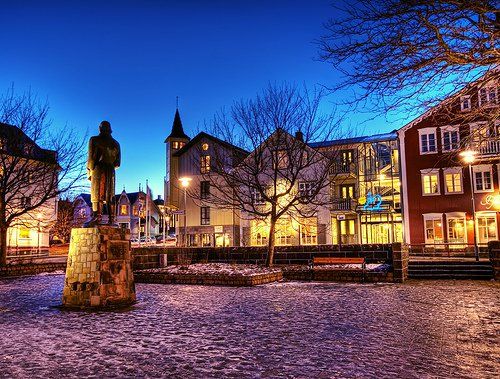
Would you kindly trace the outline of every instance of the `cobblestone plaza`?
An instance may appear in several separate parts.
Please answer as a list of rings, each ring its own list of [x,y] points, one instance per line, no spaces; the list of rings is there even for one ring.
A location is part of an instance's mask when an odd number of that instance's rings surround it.
[[[74,312],[59,310],[64,275],[46,275],[0,281],[0,324],[2,329],[0,367],[0,377],[165,377],[406,377],[495,377],[500,370],[499,328],[500,324],[500,285],[494,282],[450,281],[411,281],[404,284],[352,284],[287,282],[248,288],[239,288],[142,284],[137,285],[138,303],[130,309],[118,312]]]

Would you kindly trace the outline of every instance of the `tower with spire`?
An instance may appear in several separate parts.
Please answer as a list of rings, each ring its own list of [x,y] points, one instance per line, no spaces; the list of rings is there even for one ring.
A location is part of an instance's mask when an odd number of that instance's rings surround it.
[[[180,190],[178,180],[179,179],[178,174],[179,167],[178,166],[178,157],[174,156],[174,153],[181,149],[191,138],[184,133],[182,122],[179,113],[178,104],[177,105],[171,132],[165,140],[166,148],[166,165],[165,188],[165,204],[172,205],[179,208],[180,204]]]

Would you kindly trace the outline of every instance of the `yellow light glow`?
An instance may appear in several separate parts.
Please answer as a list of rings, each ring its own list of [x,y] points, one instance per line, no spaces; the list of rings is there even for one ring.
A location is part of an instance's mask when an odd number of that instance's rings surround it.
[[[379,176],[379,180],[381,180],[381,181],[386,179],[386,175],[384,174],[380,174]]]
[[[190,181],[193,179],[189,177],[181,177],[180,179],[179,177],[179,181],[181,182],[182,187],[186,188],[187,186],[188,188]]]
[[[460,155],[464,163],[469,164],[473,163],[476,159],[476,156],[477,152],[472,150],[466,150],[462,152],[461,151]]]

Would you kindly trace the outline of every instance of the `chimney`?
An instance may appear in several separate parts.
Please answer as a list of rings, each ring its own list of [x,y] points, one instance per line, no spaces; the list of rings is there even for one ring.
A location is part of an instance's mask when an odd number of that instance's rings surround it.
[[[300,130],[295,133],[295,138],[300,141],[303,142],[304,142],[304,138],[303,134]]]

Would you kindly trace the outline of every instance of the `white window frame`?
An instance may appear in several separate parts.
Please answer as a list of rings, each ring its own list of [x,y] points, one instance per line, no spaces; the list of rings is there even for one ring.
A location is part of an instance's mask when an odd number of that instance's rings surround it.
[[[424,169],[422,170],[421,171],[421,184],[422,196],[437,196],[441,195],[440,178],[440,170],[438,169]],[[437,177],[437,192],[435,193],[426,193],[425,190],[424,177],[429,175],[436,175]]]
[[[422,214],[424,222],[423,226],[424,230],[424,239],[426,244],[442,244],[444,243],[444,239],[445,233],[443,222],[443,215],[440,213],[429,213],[425,214]],[[432,241],[428,239],[427,234],[427,227],[426,225],[427,221],[433,221],[434,238],[435,234],[434,221],[439,221],[441,224],[441,231],[442,237],[441,241],[437,242],[436,241],[436,237]]]
[[[494,192],[494,181],[492,169],[492,165],[490,164],[484,164],[482,165],[478,165],[472,166],[473,178],[472,177],[473,187],[474,193],[489,193]],[[483,189],[479,190],[477,189],[476,184],[476,173],[480,173],[479,172],[483,173],[485,172],[489,172],[490,174],[490,178],[491,188],[489,189],[484,189],[484,175],[482,175],[482,184]]]
[[[435,127],[431,127],[427,128],[423,128],[418,130],[419,138],[419,150],[421,155],[433,154],[437,154],[438,152],[437,139],[437,128]],[[429,151],[431,150],[425,151],[423,151],[422,147],[422,136],[424,135],[434,135],[435,146],[435,150]],[[427,136],[427,147],[429,150],[429,139]]]
[[[497,86],[493,83],[489,83],[485,85],[478,89],[478,100],[479,106],[494,106],[498,104],[498,91]],[[483,103],[481,97],[481,92],[482,90],[486,90],[486,100],[484,104]],[[491,93],[494,93],[494,101],[492,101],[491,97]],[[493,91],[490,90],[493,89]]]
[[[477,239],[478,243],[485,243],[480,241],[481,236],[479,232],[479,219],[482,218],[489,217],[487,218],[492,218],[494,219],[495,229],[495,235],[492,239],[488,239],[486,243],[494,240],[498,240],[498,222],[496,212],[486,211],[476,212],[476,226],[475,224]]]
[[[445,214],[446,224],[445,223],[447,240],[448,243],[462,244],[467,244],[468,242],[468,238],[467,223],[466,216],[465,212],[451,212]],[[449,225],[449,221],[455,219],[459,219],[463,220],[464,230],[464,241],[462,242],[450,242]]]
[[[471,96],[469,95],[465,95],[460,97],[460,104],[461,110],[462,112],[466,112],[471,110]],[[468,104],[468,107],[464,107],[465,102],[466,103]]]
[[[443,126],[445,127],[441,127],[441,141],[442,151],[444,152],[448,152],[458,150],[460,146],[460,134],[459,127],[457,126]],[[454,149],[452,142],[451,141],[451,134],[450,135],[450,148],[448,149],[445,148],[445,133],[449,133],[453,133],[454,132],[458,133],[457,134],[457,145]]]
[[[310,219],[305,219],[303,223],[300,224],[300,245],[317,245],[318,241],[318,224],[317,219],[318,218],[314,217]],[[307,233],[308,228],[315,228],[315,233]]]
[[[315,183],[311,181],[299,181],[298,186],[299,191],[299,195],[302,197],[307,196],[312,196],[314,189],[314,187]]]
[[[263,205],[265,204],[265,200],[263,198],[261,194],[257,188],[250,188],[252,200],[252,203],[255,205]]]
[[[462,167],[450,167],[448,168],[444,168],[443,170],[444,186],[445,194],[448,195],[462,194],[464,193],[464,189],[463,176]],[[451,174],[453,175],[456,174],[460,174],[460,191],[456,191],[452,192],[448,191],[446,174]]]

